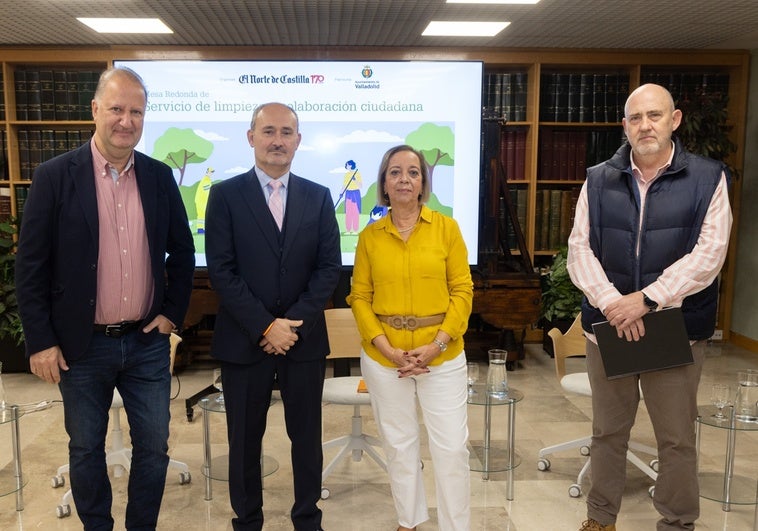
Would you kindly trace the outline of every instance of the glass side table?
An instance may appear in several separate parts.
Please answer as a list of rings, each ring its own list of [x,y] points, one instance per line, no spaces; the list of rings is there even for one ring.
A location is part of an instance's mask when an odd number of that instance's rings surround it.
[[[198,401],[198,404],[204,412],[203,419],[203,437],[204,459],[202,472],[205,477],[205,500],[212,500],[212,480],[224,481],[228,481],[228,454],[218,456],[215,458],[212,457],[210,437],[210,420],[209,418],[211,413],[225,413],[225,409],[224,402],[216,400],[222,394],[217,392],[208,395]],[[272,457],[261,455],[261,466],[262,478],[275,473],[279,466],[278,461]]]
[[[747,477],[734,474],[734,467],[736,440],[737,431],[758,431],[758,422],[744,422],[736,419],[733,405],[724,409],[726,418],[720,419],[713,417],[717,409],[713,406],[699,406],[696,427],[696,445],[699,456],[700,449],[701,426],[705,425],[715,428],[725,430],[727,438],[724,473],[700,473],[700,495],[705,498],[721,502],[723,511],[731,511],[731,504],[753,505],[757,503],[755,489],[756,477]]]
[[[468,404],[484,406],[484,436],[482,445],[469,444],[472,449],[470,461],[470,469],[474,471],[481,471],[483,480],[488,480],[491,472],[507,471],[507,487],[506,496],[508,500],[514,500],[514,483],[513,474],[514,470],[520,463],[520,458],[515,451],[515,424],[516,404],[524,398],[523,393],[513,387],[509,388],[507,397],[500,399],[492,397],[488,394],[484,383],[478,383],[473,386],[474,394],[469,394],[467,400]],[[491,438],[492,418],[493,407],[508,406],[508,412],[506,425],[507,437],[504,447],[493,442]]]
[[[16,492],[16,511],[22,511],[24,507],[23,500],[23,488],[26,482],[23,476],[22,469],[20,445],[20,432],[18,420],[23,416],[23,412],[19,409],[17,405],[9,405],[5,408],[0,410],[0,425],[9,425],[11,431],[12,455],[13,469],[11,473],[0,472],[0,497]]]

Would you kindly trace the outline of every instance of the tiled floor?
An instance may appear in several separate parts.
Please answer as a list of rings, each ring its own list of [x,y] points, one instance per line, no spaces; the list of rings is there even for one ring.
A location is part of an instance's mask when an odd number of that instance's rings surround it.
[[[539,472],[536,465],[539,448],[589,434],[591,407],[587,397],[565,396],[555,378],[553,362],[537,345],[528,345],[528,355],[518,370],[509,372],[509,382],[526,396],[517,406],[516,447],[522,462],[515,471],[515,500],[506,501],[506,473],[493,473],[486,482],[478,472],[472,472],[472,530],[557,531],[577,529],[585,514],[584,498],[571,499],[567,492],[584,460],[575,450],[551,456],[551,471]],[[202,462],[202,411],[196,406],[193,422],[187,422],[183,400],[210,384],[211,368],[193,367],[179,372],[180,388],[175,378],[170,445],[172,457],[188,464],[193,477],[190,485],[179,485],[178,474],[170,473],[159,523],[161,529],[207,530],[212,531],[231,529],[227,484],[214,480],[212,501],[206,501]],[[76,515],[58,520],[55,510],[65,489],[52,489],[51,478],[68,457],[60,404],[24,415],[20,423],[24,475],[28,481],[23,493],[25,510],[15,511],[15,495],[0,496],[0,530],[69,530],[82,529]],[[358,462],[344,461],[326,482],[332,496],[320,504],[324,512],[324,527],[330,531],[395,530],[397,525],[385,473],[370,458]],[[265,455],[278,461],[279,469],[264,480],[265,530],[292,529],[287,513],[292,502],[289,446],[284,429],[281,403],[272,404],[264,446]],[[622,510],[616,527],[621,531],[654,530],[657,516],[647,492],[652,480],[630,465]],[[700,388],[700,403],[707,405],[712,382],[735,383],[738,368],[758,368],[758,355],[728,346],[713,345],[707,348],[707,358]],[[723,512],[721,504],[703,498],[698,530],[753,530],[755,505],[733,505],[731,512]],[[19,405],[61,398],[56,387],[48,385],[27,374],[4,374],[3,378],[8,397]],[[736,473],[755,491],[758,474],[758,431],[737,433]],[[723,469],[727,430],[703,427],[700,460],[701,471],[716,473]],[[350,432],[351,406],[325,405],[324,410],[324,440]],[[432,519],[418,528],[422,531],[437,529],[431,460],[424,446],[426,480]],[[0,425],[0,477],[11,473],[9,425]],[[223,415],[211,414],[211,428],[214,454],[224,454],[225,430]],[[114,490],[114,518],[123,523],[126,477],[112,478]],[[652,445],[652,431],[642,403],[633,438]],[[471,439],[481,438],[483,407],[469,406]],[[495,439],[503,439],[504,414],[495,413]],[[364,407],[365,432],[376,434],[369,409]],[[331,450],[324,456],[327,463],[336,450]]]

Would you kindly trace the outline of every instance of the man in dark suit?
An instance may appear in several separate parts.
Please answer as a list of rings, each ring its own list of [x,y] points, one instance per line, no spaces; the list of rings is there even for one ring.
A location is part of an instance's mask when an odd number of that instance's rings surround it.
[[[290,514],[296,531],[315,531],[321,529],[321,512],[317,505],[320,494],[322,462],[321,437],[321,395],[329,346],[323,311],[336,286],[341,268],[339,232],[329,189],[290,173],[290,165],[301,139],[296,112],[281,103],[267,103],[256,108],[247,137],[256,157],[253,170],[212,186],[206,215],[206,253],[210,281],[221,299],[212,342],[212,355],[221,361],[229,441],[229,483],[231,504],[237,516],[231,521],[235,530],[262,530],[263,520],[260,454],[272,389],[278,381],[284,407],[287,432],[290,438],[295,500]]]
[[[104,448],[109,411],[115,387],[121,394],[129,423],[133,448],[125,526],[129,530],[155,529],[163,493],[168,462],[170,375],[170,332],[181,324],[189,302],[194,268],[194,246],[184,206],[170,167],[133,150],[142,134],[147,95],[142,79],[130,69],[115,68],[102,73],[91,107],[96,127],[92,142],[42,164],[35,172],[22,221],[16,263],[16,288],[31,370],[37,376],[60,387],[69,442],[70,481],[75,505],[85,530],[113,529],[111,486],[108,479]]]

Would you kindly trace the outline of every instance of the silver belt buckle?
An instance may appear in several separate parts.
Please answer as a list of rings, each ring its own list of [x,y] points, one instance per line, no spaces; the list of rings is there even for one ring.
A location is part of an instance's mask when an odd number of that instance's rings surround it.
[[[119,337],[121,334],[121,324],[110,324],[105,326],[105,335],[108,337]]]

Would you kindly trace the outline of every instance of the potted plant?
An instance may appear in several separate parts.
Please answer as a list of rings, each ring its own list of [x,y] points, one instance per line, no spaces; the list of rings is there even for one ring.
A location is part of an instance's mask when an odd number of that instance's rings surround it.
[[[737,147],[731,140],[729,135],[731,128],[728,122],[728,93],[720,91],[708,91],[703,85],[689,93],[681,95],[676,103],[676,107],[682,111],[683,118],[680,127],[675,131],[676,136],[680,139],[686,150],[724,162],[736,151]],[[738,178],[735,169],[730,166],[730,171],[733,177]]]
[[[581,309],[583,293],[572,283],[566,266],[568,247],[561,247],[555,255],[548,271],[541,276],[542,292],[542,310],[543,348],[552,358],[554,354],[552,344],[547,332],[555,326],[564,332],[568,329]]]
[[[15,282],[15,259],[16,243],[14,237],[17,231],[17,224],[13,219],[0,222],[0,359],[3,363],[3,372],[16,372],[28,370],[28,363],[25,359],[23,342],[24,338],[16,297]]]

